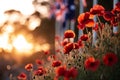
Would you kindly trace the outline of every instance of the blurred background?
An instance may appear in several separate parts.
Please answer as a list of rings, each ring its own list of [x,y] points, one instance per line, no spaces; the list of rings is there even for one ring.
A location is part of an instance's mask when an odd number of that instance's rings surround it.
[[[85,12],[90,10],[90,9],[93,5],[93,1],[96,1],[94,0],[0,0],[0,80],[9,80],[10,75],[11,76],[16,76],[21,72],[25,72],[24,66],[28,63],[32,63],[34,64],[36,59],[42,58],[45,59],[46,57],[43,53],[49,50],[50,54],[48,55],[56,53],[55,52],[55,37],[58,36],[62,39],[63,39],[63,34],[65,30],[70,29],[74,30],[76,34],[78,34],[79,34],[79,32],[76,26],[78,24],[77,21],[77,17],[80,13]],[[113,0],[103,0],[98,0],[97,3],[103,5],[107,10],[111,10],[113,7]],[[76,41],[78,37],[78,35],[76,35]]]

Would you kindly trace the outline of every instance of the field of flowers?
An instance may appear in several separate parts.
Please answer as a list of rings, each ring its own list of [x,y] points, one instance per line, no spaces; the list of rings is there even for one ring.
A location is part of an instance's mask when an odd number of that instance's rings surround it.
[[[120,72],[120,62],[119,64],[120,56],[120,30],[120,3],[119,1],[111,11],[104,10],[106,9],[101,5],[98,5],[98,4],[92,7],[89,12],[86,12],[79,15],[77,19],[78,23],[79,23],[77,27],[78,27],[79,30],[86,30],[86,33],[80,36],[78,40],[77,41],[73,41],[76,36],[75,32],[71,30],[66,30],[64,34],[64,38],[65,39],[61,40],[60,36],[56,36],[55,39],[55,49],[56,49],[54,54],[50,54],[50,52],[43,52],[46,57],[46,59],[36,59],[36,64],[28,63],[25,67],[27,74],[25,72],[21,72],[17,77],[18,80],[119,80]],[[105,20],[105,23],[104,23],[99,19],[102,18]],[[92,31],[88,31],[87,29],[92,27]],[[112,29],[117,28],[116,32]],[[10,77],[10,80],[13,80],[13,77]],[[94,20],[95,16],[97,20],[96,21]],[[93,37],[93,34],[95,34],[97,35]],[[94,42],[93,40],[94,38]]]

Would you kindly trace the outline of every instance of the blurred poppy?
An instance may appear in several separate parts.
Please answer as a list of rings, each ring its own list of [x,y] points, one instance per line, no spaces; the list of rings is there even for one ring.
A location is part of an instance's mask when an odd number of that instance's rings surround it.
[[[67,69],[64,76],[64,80],[69,80],[70,78],[75,79],[77,77],[78,73],[77,69],[76,69],[73,67],[71,67],[68,71]]]
[[[34,73],[36,76],[41,76],[45,73],[41,70],[35,70]]]
[[[114,53],[108,53],[104,55],[103,58],[103,63],[108,66],[112,66],[117,63],[118,59],[117,55]]]
[[[73,30],[66,30],[64,34],[64,38],[75,38],[75,34]]]
[[[68,43],[70,42],[66,39],[64,39],[61,44],[63,45],[61,46],[64,46]]]
[[[83,13],[78,16],[78,19],[77,19],[80,27],[78,27],[83,29],[85,27],[93,27],[94,25],[94,21],[92,17],[91,19],[91,16],[89,12],[85,12],[87,13]]]
[[[53,67],[57,67],[61,65],[61,61],[53,61],[52,64]]]
[[[85,25],[78,24],[77,27],[79,30],[84,30],[85,26]]]
[[[81,39],[80,38],[77,42],[80,48],[84,47],[84,45]]]
[[[115,18],[111,20],[111,25],[116,26],[118,26],[118,17],[113,17]]]
[[[74,50],[74,44],[73,43],[69,43],[65,45],[63,50],[64,52],[64,54],[69,54],[69,53],[73,48]]]
[[[95,58],[94,57],[90,57],[85,60],[84,65],[87,70],[96,71],[98,69],[100,62],[99,60],[95,60]]]
[[[114,18],[114,14],[113,13],[109,11],[105,11],[103,14],[103,18],[107,21],[109,21],[113,19]]]
[[[35,60],[35,61],[37,65],[40,65],[44,62],[42,60],[38,59]]]
[[[57,67],[56,71],[56,75],[59,76],[57,77],[64,76],[66,72],[66,66],[59,66],[61,67]]]
[[[33,64],[31,62],[29,65],[28,63],[25,67],[26,70],[29,71],[33,69]]]
[[[45,51],[44,52],[45,56],[46,55],[50,54],[50,52],[51,51],[47,50]]]
[[[95,5],[94,4],[93,8],[90,9],[90,14],[101,16],[102,16],[105,10],[103,6],[101,5],[97,5],[99,4]]]
[[[27,80],[27,75],[26,74],[22,72],[23,73],[21,73],[17,76],[18,80]]]
[[[77,68],[76,70],[74,67],[71,67],[69,70],[71,74],[71,75],[72,78],[76,78],[78,74]]]
[[[34,71],[34,74],[37,76],[41,76],[46,73],[46,70],[41,66],[39,67],[38,68],[38,69]]]
[[[115,9],[114,7],[115,11],[116,11],[120,12],[120,2],[118,2],[117,4],[116,2]]]
[[[86,34],[84,34],[79,38],[83,41],[87,41],[88,39],[88,35]]]

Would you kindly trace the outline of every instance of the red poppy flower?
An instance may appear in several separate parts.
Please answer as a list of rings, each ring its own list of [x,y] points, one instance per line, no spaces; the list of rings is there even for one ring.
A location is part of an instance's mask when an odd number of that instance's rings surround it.
[[[27,77],[25,73],[21,72],[23,73],[21,73],[17,76],[18,80],[26,80]]]
[[[36,76],[41,76],[45,73],[41,70],[35,70],[34,73]]]
[[[61,65],[61,61],[53,61],[52,64],[53,67],[57,67]]]
[[[83,13],[78,16],[78,19],[77,19],[80,26],[80,27],[84,28],[85,26],[88,27],[93,27],[94,25],[94,21],[92,17],[91,19],[91,16],[89,12],[85,12],[87,13]]]
[[[115,8],[115,11],[120,12],[120,2],[118,2],[115,6],[114,10]]]
[[[29,71],[32,69],[33,69],[33,64],[29,63],[31,64],[27,64],[25,67],[26,70]]]
[[[77,68],[76,70],[74,67],[71,67],[69,70],[71,74],[71,75],[72,78],[76,78],[78,74]]]
[[[112,66],[117,63],[118,59],[117,55],[114,53],[108,53],[104,55],[103,58],[103,63],[108,66]]]
[[[74,44],[73,43],[69,43],[64,46],[64,51],[63,49],[64,53],[65,54],[69,54],[69,53],[73,48],[74,50]]]
[[[77,69],[76,69],[73,67],[70,68],[70,69],[66,71],[64,76],[64,80],[69,80],[69,78],[71,78],[75,79],[77,77],[78,73]]]
[[[79,30],[84,30],[85,26],[85,25],[78,24],[77,27]]]
[[[77,41],[79,42],[77,42],[80,48],[83,47],[84,47],[84,45],[81,39],[79,40]]]
[[[88,35],[87,34],[83,34],[80,38],[80,40],[85,41],[89,40],[88,39]]]
[[[103,18],[107,21],[109,21],[113,19],[114,18],[114,14],[113,13],[109,11],[105,11],[103,15]]]
[[[51,51],[47,50],[45,51],[44,52],[45,56],[46,55],[50,54],[50,52]]]
[[[65,38],[62,42],[62,46],[64,46],[68,43],[70,42],[66,39]]]
[[[86,59],[84,63],[86,69],[93,71],[96,71],[98,69],[100,62],[99,60],[95,60],[95,58],[94,57],[90,57]]]
[[[93,30],[98,31],[98,23],[95,23],[95,27],[94,25]]]
[[[114,19],[111,20],[111,24],[114,26],[118,26],[118,17],[115,18],[114,16]]]
[[[94,7],[90,9],[90,13],[94,15],[98,14],[96,15],[101,16],[102,16],[104,11],[105,11],[104,7],[102,5],[98,5],[98,4],[94,6],[92,6]]]
[[[43,61],[39,59],[35,59],[37,60],[35,61],[37,65],[41,65],[43,62]]]
[[[46,70],[41,66],[39,67],[38,68],[38,69],[34,71],[34,74],[37,76],[41,76],[46,73]]]
[[[66,72],[66,67],[64,66],[59,66],[61,67],[57,67],[56,71],[56,75],[59,77],[60,76],[64,76]]]
[[[66,30],[64,34],[64,38],[75,38],[75,34],[73,30]]]

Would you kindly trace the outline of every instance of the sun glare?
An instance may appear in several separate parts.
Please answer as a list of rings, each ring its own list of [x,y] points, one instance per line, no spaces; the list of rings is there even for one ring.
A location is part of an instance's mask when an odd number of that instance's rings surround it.
[[[33,39],[30,37],[28,37],[29,34],[33,34],[29,32],[32,31],[41,24],[41,19],[40,17],[35,15],[36,16],[32,16],[35,11],[35,7],[32,2],[34,1],[32,0],[0,0],[0,51],[1,53],[4,49],[5,52],[14,53],[18,55],[26,55],[28,56],[38,51],[47,50],[51,49],[50,48],[50,43],[49,45],[46,41],[46,43],[40,44],[38,42],[34,43],[34,41],[32,42]],[[42,16],[45,15],[47,16],[48,12],[47,13],[48,9],[46,6],[42,6],[41,4],[41,9],[39,8],[41,13],[40,13]],[[27,36],[22,34],[24,34],[24,33],[28,34]],[[39,0],[42,1],[44,0]],[[27,40],[30,39],[29,41]]]
[[[9,52],[10,51],[12,50],[12,46],[10,44],[8,38],[9,40],[9,35],[6,33],[4,33],[0,35],[0,48],[1,48]]]
[[[18,52],[24,52],[29,53],[32,49],[33,47],[31,43],[28,43],[28,42],[23,35],[18,35],[13,41],[13,45]]]
[[[0,8],[0,13],[5,13],[3,12],[11,9],[12,9],[20,11],[21,13],[25,15],[29,15],[33,13],[35,10],[34,11],[34,6],[32,5],[32,1],[34,0],[0,0],[0,6],[1,10]]]

